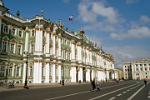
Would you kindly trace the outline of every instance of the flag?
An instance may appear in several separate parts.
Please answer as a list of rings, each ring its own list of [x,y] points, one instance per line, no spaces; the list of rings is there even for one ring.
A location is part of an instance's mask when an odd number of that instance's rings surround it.
[[[69,21],[72,21],[73,20],[73,16],[69,16]]]

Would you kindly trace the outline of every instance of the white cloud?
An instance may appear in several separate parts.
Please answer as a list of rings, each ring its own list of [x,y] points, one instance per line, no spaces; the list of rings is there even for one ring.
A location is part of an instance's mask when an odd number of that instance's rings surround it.
[[[146,16],[147,15],[142,15],[138,20],[134,21],[128,21],[122,16],[120,14],[116,9],[116,8],[113,7],[102,1],[105,1],[103,0],[84,0],[80,3],[79,8],[79,14],[81,19],[79,20],[85,22],[84,28],[86,31],[95,32],[100,33],[98,32],[103,32],[104,34],[108,34],[112,39],[126,41],[129,39],[133,40],[138,39],[150,38],[150,29],[149,25],[150,21],[150,17]],[[117,65],[119,66],[123,63],[131,59],[135,59],[139,57],[149,57],[149,50],[146,49],[139,46],[122,46],[110,47],[109,45],[109,48],[105,48],[113,54],[116,60]],[[97,37],[93,39],[98,41],[98,37]],[[132,1],[127,1],[130,2]]]
[[[117,23],[118,21],[118,15],[114,8],[112,7],[108,7],[103,4],[104,3],[98,2],[99,3],[95,2],[94,2],[92,6],[92,10],[97,16],[101,16],[106,18],[109,23]]]
[[[146,48],[141,47],[137,46],[117,46],[113,47],[105,48],[110,52],[111,52],[115,58],[116,63],[117,63],[116,67],[120,67],[118,66],[122,67],[122,64],[131,61],[129,60],[133,60],[139,58],[145,58],[150,57],[149,50]]]
[[[111,37],[115,39],[121,40],[126,39],[140,39],[148,37],[150,37],[150,29],[147,27],[142,26],[140,27],[132,28],[126,31],[128,32],[124,33],[111,33]]]
[[[144,15],[140,17],[140,23],[143,24],[149,24],[150,22],[150,17],[149,17],[145,15]]]
[[[122,17],[120,15],[114,7],[106,5],[107,4],[102,1],[98,1],[93,0],[95,1],[88,0],[84,0],[80,3],[79,7],[79,11],[80,17],[82,21],[86,22],[86,24],[83,28],[89,31],[95,31],[95,30],[107,33],[112,38],[117,40],[130,39],[141,39],[145,38],[150,37],[150,28],[146,25],[150,23],[150,19],[148,16],[144,15],[140,17],[138,21],[133,22],[133,21],[128,22]]]
[[[96,17],[97,17],[93,12],[88,9],[89,5],[85,5],[85,3],[81,3],[79,6],[79,10],[81,19],[85,22],[91,23],[95,23],[96,21]]]
[[[107,6],[101,1],[95,1],[83,0],[79,5],[79,13],[81,18],[84,22],[91,23],[96,23],[100,21],[102,21],[101,18],[105,20],[107,22],[111,24],[115,24],[118,23],[119,19],[119,17],[117,11],[112,7]]]
[[[64,3],[69,3],[71,1],[69,0],[63,0]]]
[[[129,4],[133,4],[138,2],[140,0],[126,0],[126,3]]]

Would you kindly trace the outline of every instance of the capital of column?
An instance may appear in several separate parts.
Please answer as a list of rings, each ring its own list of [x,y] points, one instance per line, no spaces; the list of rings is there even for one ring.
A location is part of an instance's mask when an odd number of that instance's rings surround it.
[[[62,37],[61,33],[59,33],[58,36],[60,39]]]
[[[47,27],[46,30],[47,33],[50,33],[51,31],[50,27]]]
[[[77,42],[77,46],[81,46],[81,42]]]
[[[29,28],[27,26],[25,29],[25,32],[30,32]]]
[[[42,24],[38,25],[39,24],[36,24],[35,29],[38,30],[43,30],[44,28]]]
[[[71,40],[71,43],[74,44],[77,42],[75,40]]]

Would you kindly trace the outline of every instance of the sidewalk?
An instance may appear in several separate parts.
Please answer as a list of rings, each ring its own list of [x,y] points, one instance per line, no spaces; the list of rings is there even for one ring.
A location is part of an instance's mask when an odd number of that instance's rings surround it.
[[[52,88],[57,87],[61,87],[64,86],[58,83],[49,83],[47,84],[43,83],[41,84],[28,84],[30,90],[31,89],[44,88]],[[9,88],[5,86],[1,87],[0,88],[0,92],[7,91],[12,91],[24,89],[24,84],[15,84],[15,87],[13,88]],[[87,83],[65,83],[64,87],[65,86],[77,85],[84,84],[89,84]]]
[[[29,84],[28,83],[29,89],[43,88],[47,88],[56,87],[60,87],[63,85],[56,83],[53,83],[49,84]],[[15,87],[13,88],[9,88],[6,86],[4,86],[0,87],[0,92],[7,91],[12,91],[24,89],[24,84],[15,84]]]
[[[38,84],[28,83],[29,89],[33,89],[44,88],[50,88],[59,87],[63,87],[63,85],[58,83],[49,83],[45,84],[47,83]],[[13,88],[9,88],[5,86],[0,86],[0,92],[7,91],[12,91],[24,89],[24,84],[15,84],[15,87]],[[102,85],[101,86],[101,87],[109,85],[118,84],[114,81],[109,81],[107,82],[99,82],[98,84]],[[64,86],[68,86],[79,85],[88,84],[92,84],[89,82],[85,83],[65,83]]]

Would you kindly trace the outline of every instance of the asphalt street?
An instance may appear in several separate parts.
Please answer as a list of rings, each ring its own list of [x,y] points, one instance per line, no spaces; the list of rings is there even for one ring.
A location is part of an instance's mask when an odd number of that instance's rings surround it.
[[[121,81],[123,82],[115,83],[116,82],[110,83],[105,83],[101,84],[101,88],[100,91],[91,91],[91,85],[89,84],[70,85],[67,86],[46,88],[29,89],[25,89],[10,91],[1,91],[0,94],[0,100],[149,100],[150,98],[150,85],[149,83],[145,86],[143,81]]]

